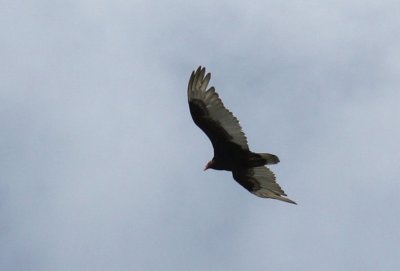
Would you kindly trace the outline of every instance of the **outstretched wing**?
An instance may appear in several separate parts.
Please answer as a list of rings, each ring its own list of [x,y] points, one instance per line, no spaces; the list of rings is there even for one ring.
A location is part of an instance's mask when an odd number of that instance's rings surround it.
[[[274,173],[265,166],[260,167],[248,168],[239,169],[232,172],[234,179],[242,186],[252,193],[260,197],[265,198],[270,198],[279,200],[284,201],[290,203],[297,204],[284,196],[287,196],[276,181]]]
[[[215,151],[217,148],[225,143],[232,142],[238,145],[243,149],[249,150],[246,137],[237,119],[224,105],[213,87],[206,89],[211,78],[210,72],[205,75],[205,68],[200,67],[195,72],[193,71],[190,78],[188,86],[188,99],[190,110],[193,120],[200,129],[202,129],[212,142]]]

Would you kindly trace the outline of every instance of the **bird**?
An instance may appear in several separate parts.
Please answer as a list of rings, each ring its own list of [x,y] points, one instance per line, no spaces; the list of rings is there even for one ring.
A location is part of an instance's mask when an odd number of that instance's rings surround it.
[[[211,74],[206,72],[205,67],[199,66],[198,69],[192,72],[189,80],[187,93],[190,112],[194,122],[208,137],[212,144],[214,152],[214,156],[206,165],[204,170],[210,169],[219,170],[231,171],[234,180],[250,192],[255,195],[262,198],[269,198],[289,203],[296,204],[293,200],[289,199],[278,183],[274,174],[266,165],[272,165],[280,162],[278,156],[270,153],[257,153],[250,151],[246,136],[237,118],[224,105],[218,94],[213,86],[208,89],[208,85],[211,79]]]

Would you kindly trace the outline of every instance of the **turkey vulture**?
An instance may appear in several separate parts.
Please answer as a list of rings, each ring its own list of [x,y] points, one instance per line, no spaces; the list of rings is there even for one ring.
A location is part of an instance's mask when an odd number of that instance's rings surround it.
[[[191,115],[195,123],[209,138],[213,146],[214,152],[214,157],[206,166],[204,170],[210,169],[231,171],[234,179],[242,186],[249,191],[259,197],[276,199],[290,203],[296,204],[294,201],[290,200],[281,188],[276,182],[274,173],[264,165],[277,164],[280,159],[275,155],[267,153],[255,153],[249,150],[247,139],[236,117],[226,108],[225,108],[214,87],[207,88],[209,82],[211,78],[211,74],[205,72],[205,68],[200,67],[197,70],[192,72],[188,85],[188,101]]]

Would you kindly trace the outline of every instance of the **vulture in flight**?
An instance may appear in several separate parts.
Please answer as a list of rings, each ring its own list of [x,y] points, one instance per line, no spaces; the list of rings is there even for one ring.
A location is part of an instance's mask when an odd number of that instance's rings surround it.
[[[231,171],[234,179],[242,186],[250,192],[257,196],[264,198],[270,198],[294,204],[295,202],[286,197],[287,196],[276,181],[274,173],[264,165],[278,164],[279,159],[276,155],[267,153],[255,153],[250,151],[246,137],[237,119],[224,105],[216,92],[214,86],[207,89],[211,76],[210,72],[206,74],[205,69],[200,66],[197,70],[192,72],[188,85],[188,101],[191,115],[195,123],[209,138],[212,144],[214,151],[214,157],[206,166],[204,170],[210,169]]]

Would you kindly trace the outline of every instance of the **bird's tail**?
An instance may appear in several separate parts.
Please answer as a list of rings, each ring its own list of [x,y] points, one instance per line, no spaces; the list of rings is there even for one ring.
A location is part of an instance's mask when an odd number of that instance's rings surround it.
[[[265,158],[266,163],[265,163],[266,165],[275,164],[279,163],[280,161],[278,157],[276,155],[268,153],[258,153],[258,155],[260,155],[264,160]]]
[[[267,153],[257,153],[249,152],[246,158],[246,160],[244,164],[248,167],[257,167],[267,165],[275,164],[279,163],[279,158],[275,155]]]

